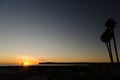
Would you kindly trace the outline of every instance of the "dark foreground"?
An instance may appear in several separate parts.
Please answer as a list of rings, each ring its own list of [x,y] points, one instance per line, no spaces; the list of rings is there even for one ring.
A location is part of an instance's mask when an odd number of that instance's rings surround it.
[[[0,69],[0,80],[120,80],[120,64],[87,64],[89,65],[84,64],[86,65],[68,66],[31,66],[27,67],[26,65],[26,67],[18,66],[1,66]]]

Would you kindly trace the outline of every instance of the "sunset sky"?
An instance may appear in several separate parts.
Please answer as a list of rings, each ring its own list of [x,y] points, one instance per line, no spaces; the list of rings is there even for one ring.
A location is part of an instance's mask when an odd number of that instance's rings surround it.
[[[103,32],[104,32],[105,28],[105,23],[109,18],[113,18],[117,23],[115,30],[117,43],[118,47],[118,53],[120,53],[120,4],[120,0],[0,0],[0,63],[7,63],[5,64],[12,63],[16,63],[18,64],[24,61],[28,61],[32,63],[45,62],[52,62],[50,61],[57,62],[108,62],[110,61],[106,46],[105,44],[101,42],[100,37]]]

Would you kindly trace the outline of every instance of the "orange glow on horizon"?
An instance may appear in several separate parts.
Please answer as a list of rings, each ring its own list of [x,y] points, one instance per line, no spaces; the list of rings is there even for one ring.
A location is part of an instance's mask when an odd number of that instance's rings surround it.
[[[28,66],[32,64],[28,61],[24,61],[22,64],[22,66]]]
[[[19,63],[24,66],[35,65],[39,63],[39,61],[37,59],[30,56],[22,56],[18,59],[20,60]]]
[[[78,58],[72,58],[71,56],[68,58],[61,58],[55,57],[51,58],[37,57],[37,58],[31,55],[20,55],[18,56],[17,56],[14,58],[15,57],[11,58],[7,58],[9,57],[5,58],[7,57],[0,59],[0,64],[10,64],[21,65],[26,66],[33,65],[37,65],[38,63],[49,62],[111,62],[109,61],[109,57],[107,58],[105,58],[101,56],[100,57],[99,59],[98,56],[94,57],[95,58],[89,57],[85,57],[81,58],[77,57]]]

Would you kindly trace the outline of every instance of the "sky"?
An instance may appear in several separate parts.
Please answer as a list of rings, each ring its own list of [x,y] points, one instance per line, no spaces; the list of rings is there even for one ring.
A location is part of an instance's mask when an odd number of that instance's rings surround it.
[[[105,22],[110,18],[112,18],[117,22],[115,30],[116,37],[118,49],[118,53],[120,53],[120,38],[120,4],[120,0],[67,0],[0,0],[0,63],[6,63],[4,64],[11,63],[18,63],[18,64],[26,60],[30,61],[31,63],[46,62],[110,62],[109,57],[106,46],[105,44],[101,42],[100,37],[103,32],[104,32],[105,28]]]

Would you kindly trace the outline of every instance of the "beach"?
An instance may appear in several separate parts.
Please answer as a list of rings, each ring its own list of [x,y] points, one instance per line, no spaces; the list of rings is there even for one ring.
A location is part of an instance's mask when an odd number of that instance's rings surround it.
[[[73,66],[1,66],[0,69],[0,80],[14,80],[12,79],[17,80],[92,80],[90,79],[95,80],[100,80],[104,79],[109,80],[114,80],[119,78],[120,80],[119,74],[120,76],[120,64],[88,64],[90,65],[80,66],[81,65]]]

